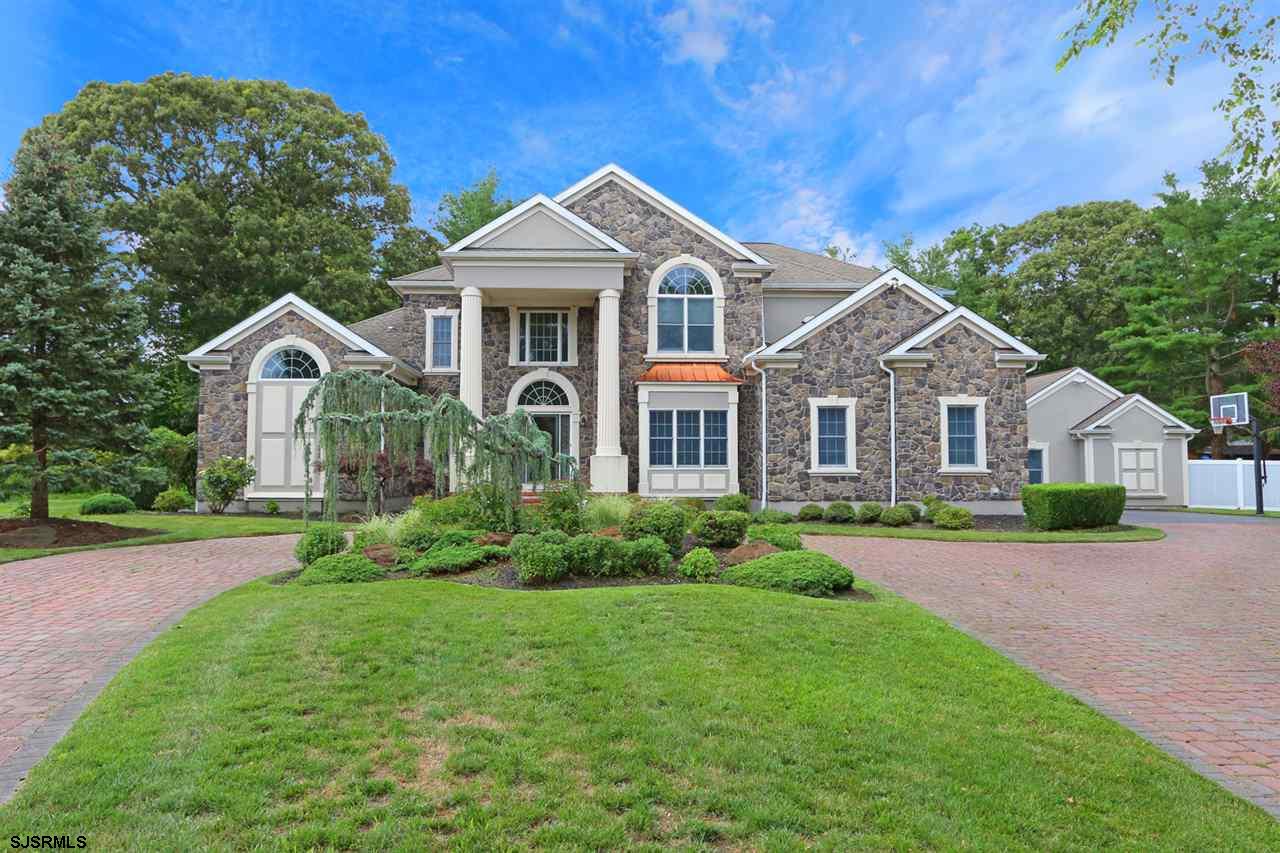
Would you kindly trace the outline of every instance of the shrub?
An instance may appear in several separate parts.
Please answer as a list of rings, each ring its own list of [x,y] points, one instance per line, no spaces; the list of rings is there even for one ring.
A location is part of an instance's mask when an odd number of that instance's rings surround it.
[[[972,529],[974,525],[973,513],[967,509],[949,505],[938,508],[934,515],[934,523],[938,528],[950,530]]]
[[[272,499],[265,502],[264,509],[269,515],[277,515],[280,511],[280,505],[276,500]]]
[[[305,567],[323,557],[341,553],[347,549],[347,540],[341,527],[333,523],[315,523],[307,527],[295,546],[295,557]]]
[[[942,510],[951,506],[940,499],[935,498],[925,504],[925,509],[923,513],[923,519],[931,523],[935,522],[937,514]]]
[[[752,515],[752,524],[788,524],[795,521],[795,517],[788,513],[780,510],[766,508],[759,510]]]
[[[1126,491],[1122,485],[1094,483],[1049,483],[1023,486],[1022,503],[1027,522],[1032,528],[1048,530],[1104,527],[1117,524],[1124,510]]]
[[[824,517],[826,521],[834,523],[850,523],[855,521],[857,517],[856,512],[850,503],[841,501],[837,501],[829,505],[824,513]]]
[[[671,563],[671,554],[665,542],[656,536],[645,536],[638,539],[621,543],[621,559],[629,574],[636,576],[660,575],[666,573]]]
[[[694,497],[677,497],[671,501],[684,511],[688,525],[692,525],[693,521],[700,515],[709,510],[706,501],[700,498]]]
[[[919,522],[922,517],[922,510],[920,506],[914,503],[904,503],[897,505],[906,509],[910,515],[912,523]]]
[[[546,517],[539,505],[533,504],[527,504],[519,507],[516,512],[515,532],[538,533],[546,529],[547,525]]]
[[[391,527],[391,542],[399,547],[417,552],[423,552],[431,548],[440,534],[440,528],[430,520],[419,510],[414,510],[399,518]]]
[[[884,508],[880,503],[874,502],[864,502],[857,508],[857,523],[864,524],[874,523],[879,521]]]
[[[708,548],[700,547],[690,551],[683,557],[678,566],[679,573],[685,577],[700,581],[704,581],[714,578],[719,572],[719,563],[714,554]]]
[[[750,512],[750,498],[744,494],[726,494],[717,498],[714,503],[714,509],[718,511]]]
[[[144,450],[149,465],[165,470],[168,485],[188,490],[194,486],[196,462],[196,434],[192,433],[184,435],[164,426],[151,428]]]
[[[424,496],[414,497],[413,510],[430,525],[437,526],[452,524],[470,524],[476,516],[476,508],[470,494],[460,493],[439,498]]]
[[[360,554],[343,553],[326,555],[317,559],[306,567],[297,579],[298,584],[306,585],[365,582],[378,579],[385,574],[385,570],[368,558]]]
[[[781,525],[760,525],[751,527],[749,531],[749,538],[753,541],[764,541],[784,551],[790,551],[801,550],[803,546],[799,534]]]
[[[517,551],[513,546],[512,553],[517,565],[519,581],[526,584],[555,582],[567,573],[567,566],[564,546],[536,539]]]
[[[892,527],[900,527],[912,523],[913,517],[911,512],[906,505],[897,505],[884,509],[879,518],[879,523]]]
[[[222,513],[227,505],[247,486],[254,480],[255,468],[241,457],[223,456],[209,464],[200,476],[204,499],[213,513]]]
[[[584,533],[574,537],[563,546],[569,573],[578,575],[606,576],[616,574],[627,574],[627,568],[622,557],[622,543],[610,537],[600,536]]]
[[[722,581],[734,584],[813,596],[829,596],[852,587],[853,577],[848,568],[827,555],[810,551],[791,551],[772,554],[726,569],[721,576]]]
[[[741,544],[746,534],[750,519],[749,515],[742,511],[725,511],[715,510],[703,514],[694,522],[693,533],[702,544],[716,547],[731,548]]]
[[[440,533],[431,547],[431,550],[444,547],[454,547],[463,545],[476,544],[475,540],[484,535],[484,531],[474,530],[448,530]]]
[[[137,508],[146,509],[153,509],[156,497],[169,487],[168,473],[161,467],[140,466],[133,469],[127,489],[128,496],[134,503]]]
[[[505,558],[510,555],[510,550],[501,546],[489,545],[480,545],[470,542],[463,544],[442,544],[443,540],[424,554],[412,561],[409,566],[409,570],[417,574],[458,573],[491,559]]]
[[[100,493],[85,500],[80,507],[80,515],[122,514],[135,511],[137,507],[131,499],[123,495],[111,493]]]
[[[176,512],[193,508],[195,503],[194,497],[183,487],[171,487],[158,494],[152,504],[152,508],[159,512]]]
[[[545,489],[542,494],[541,510],[546,526],[573,536],[583,531],[585,522],[584,515],[585,492],[581,484],[575,482],[557,483]]]
[[[935,504],[945,503],[939,496],[929,494],[922,497],[919,501],[927,508],[928,508]]]
[[[394,525],[394,519],[387,515],[374,515],[358,525],[354,532],[351,549],[354,553],[361,553],[367,547],[383,544],[389,544],[393,543],[392,532]]]
[[[624,495],[599,495],[589,498],[585,508],[583,521],[586,529],[593,531],[613,527],[621,526],[632,510],[632,502]]]
[[[797,515],[798,520],[802,522],[809,522],[822,521],[825,516],[823,508],[817,504],[812,503],[802,506]]]
[[[671,552],[677,551],[682,545],[686,529],[686,517],[682,510],[671,501],[652,501],[638,505],[623,523],[621,531],[625,539],[634,540],[648,536],[655,536],[663,541]]]

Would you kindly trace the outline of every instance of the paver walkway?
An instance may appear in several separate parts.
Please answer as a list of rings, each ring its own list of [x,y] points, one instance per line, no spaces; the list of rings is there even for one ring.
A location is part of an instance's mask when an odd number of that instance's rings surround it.
[[[1211,517],[1182,515],[1161,542],[1072,545],[944,542],[842,537],[806,537],[808,544],[843,560],[859,576],[889,587],[1000,650],[1214,778],[1280,817],[1280,522],[1261,520],[1255,524],[1217,522]]]
[[[29,769],[54,745],[88,703],[123,665],[162,630],[198,604],[227,589],[257,577],[295,566],[292,550],[296,534],[109,549],[52,556],[0,565],[0,802],[6,801]]]

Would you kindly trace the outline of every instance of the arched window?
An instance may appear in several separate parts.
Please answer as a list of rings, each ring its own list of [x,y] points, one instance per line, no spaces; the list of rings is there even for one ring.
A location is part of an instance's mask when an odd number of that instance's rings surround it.
[[[678,266],[667,272],[658,286],[657,309],[658,352],[701,352],[710,353],[714,351],[715,309],[713,285],[705,273],[694,266]]]
[[[261,379],[320,379],[321,370],[315,359],[308,353],[301,349],[289,347],[274,352],[263,365],[260,375]]]
[[[551,406],[569,406],[570,402],[566,392],[557,384],[548,380],[537,380],[528,385],[520,394],[518,400],[518,405],[522,407]]]

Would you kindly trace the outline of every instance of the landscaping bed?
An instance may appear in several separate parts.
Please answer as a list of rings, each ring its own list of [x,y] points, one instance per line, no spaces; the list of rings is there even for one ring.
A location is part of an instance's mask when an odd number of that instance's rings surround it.
[[[42,522],[31,519],[0,519],[0,548],[58,548],[105,544],[127,539],[160,534],[162,530],[121,526],[109,523],[53,517]]]

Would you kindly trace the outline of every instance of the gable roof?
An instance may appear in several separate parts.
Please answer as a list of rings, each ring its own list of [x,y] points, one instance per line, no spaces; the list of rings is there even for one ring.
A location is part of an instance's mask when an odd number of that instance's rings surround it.
[[[1109,402],[1071,427],[1068,432],[1084,432],[1103,426],[1133,408],[1141,408],[1151,415],[1163,421],[1165,426],[1197,434],[1198,430],[1157,405],[1141,394],[1132,393],[1123,395]]]
[[[453,278],[452,271],[442,263],[438,265],[391,279],[390,282],[451,282]]]
[[[1043,374],[1029,374],[1026,381],[1027,402],[1028,406],[1045,399],[1063,389],[1077,383],[1086,383],[1105,397],[1112,400],[1125,395],[1118,390],[1085,369],[1077,367],[1071,367]]]
[[[718,245],[730,254],[753,263],[768,266],[769,262],[757,253],[713,226],[615,164],[609,163],[554,196],[555,203],[566,205],[612,179],[653,205]]]
[[[467,235],[443,250],[442,255],[450,255],[493,238],[514,227],[539,211],[543,212],[558,223],[601,249],[630,254],[630,250],[616,240],[540,192],[496,219]]]
[[[897,268],[893,268],[876,276],[873,281],[821,312],[757,354],[760,358],[780,354],[794,347],[841,317],[867,303],[873,296],[892,287],[901,287],[940,313],[952,311],[956,307]]]
[[[1044,356],[966,307],[959,306],[930,323],[904,340],[885,354],[885,357],[898,356],[908,356],[911,351],[927,344],[956,325],[964,325],[990,341],[999,348],[1010,349],[1029,360],[1041,360]]]
[[[859,287],[872,281],[881,273],[878,269],[847,263],[820,253],[810,252],[771,242],[749,242],[744,245],[761,255],[776,268],[765,281],[765,287],[780,285],[823,285],[840,284]]]
[[[330,334],[353,350],[360,350],[375,356],[393,359],[391,355],[293,293],[288,293],[216,337],[180,358],[185,361],[197,360],[215,351],[227,348],[278,317],[291,311],[299,314]]]
[[[415,341],[421,346],[422,307],[418,305],[402,305],[402,306],[356,322],[350,325],[350,329],[412,367],[421,370],[426,351],[419,352],[419,347],[410,346],[408,353],[404,351],[406,336],[396,334],[397,330],[411,332],[406,340]]]

